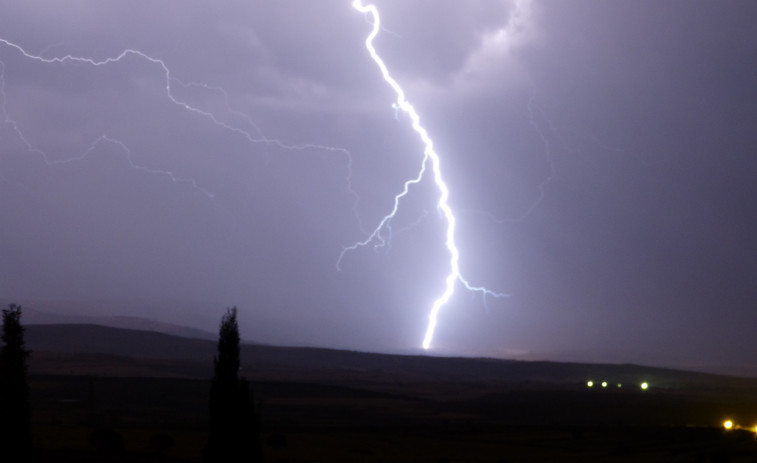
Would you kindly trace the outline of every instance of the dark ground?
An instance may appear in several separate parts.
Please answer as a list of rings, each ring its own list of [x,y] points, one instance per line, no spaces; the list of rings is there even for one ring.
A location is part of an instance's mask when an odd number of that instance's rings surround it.
[[[335,351],[262,347],[247,351],[245,370],[260,404],[265,458],[270,462],[488,462],[577,461],[746,462],[757,461],[757,380],[709,375],[628,365],[599,365],[386,356]],[[48,352],[37,350],[31,360],[34,441],[38,461],[199,462],[208,422],[209,369],[204,362],[168,358],[150,359],[98,353]],[[725,430],[721,424],[729,418],[741,429]],[[649,381],[649,390],[639,388],[640,381]],[[587,378],[596,381],[593,389],[586,386]],[[609,383],[606,389],[598,384],[605,379]]]
[[[492,462],[547,461],[757,461],[757,441],[752,430],[725,431],[720,424],[727,417],[746,427],[757,423],[757,390],[724,391],[689,390],[589,389],[581,385],[559,387],[545,384],[504,385],[500,392],[475,395],[476,384],[441,385],[448,396],[454,388],[460,390],[460,398],[427,398],[435,384],[405,384],[403,393],[371,391],[369,382],[358,387],[339,386],[337,377],[329,384],[261,381],[255,382],[255,393],[262,406],[263,442],[268,462],[343,461]],[[34,411],[33,428],[40,461],[197,461],[206,438],[208,381],[189,379],[34,375],[32,381]],[[105,430],[120,437],[124,443],[97,447],[93,442],[96,430]]]

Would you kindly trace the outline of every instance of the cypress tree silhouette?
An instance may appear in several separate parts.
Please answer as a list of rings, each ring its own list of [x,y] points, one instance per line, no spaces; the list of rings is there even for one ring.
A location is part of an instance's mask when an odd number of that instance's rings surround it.
[[[205,462],[231,462],[235,461],[256,462],[263,462],[262,450],[259,433],[259,421],[250,389],[248,380],[239,378],[240,360],[240,343],[236,306],[228,309],[221,321],[219,331],[218,352],[214,360],[214,375],[211,385],[209,405],[210,409],[210,425],[209,434],[203,457]]]
[[[25,349],[24,340],[24,334],[25,330],[20,321],[22,310],[21,306],[14,304],[10,304],[8,309],[2,310],[2,340],[4,344],[0,353],[0,448],[1,456],[10,456],[15,461],[27,461],[31,460],[30,408],[27,361],[30,351]]]

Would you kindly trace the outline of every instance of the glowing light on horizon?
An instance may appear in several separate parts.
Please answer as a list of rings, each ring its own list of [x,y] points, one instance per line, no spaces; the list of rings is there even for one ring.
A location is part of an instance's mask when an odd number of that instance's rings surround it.
[[[727,430],[729,430],[733,428],[733,423],[731,420],[727,420],[723,422],[723,427]]]
[[[393,107],[409,116],[413,130],[419,135],[425,147],[421,167],[416,177],[405,182],[403,191],[395,196],[393,209],[380,222],[368,238],[344,249],[337,263],[337,269],[345,253],[377,241],[379,247],[385,243],[380,233],[390,222],[397,212],[400,200],[407,195],[411,185],[419,183],[423,178],[429,163],[433,174],[433,179],[439,192],[437,208],[446,222],[445,245],[450,255],[449,272],[445,279],[445,288],[441,295],[433,302],[429,315],[427,328],[422,343],[423,348],[427,350],[430,348],[438,321],[438,315],[442,307],[449,302],[459,281],[469,290],[482,293],[485,301],[486,296],[503,297],[507,294],[493,292],[484,287],[471,286],[461,275],[459,264],[460,254],[455,241],[456,218],[448,202],[449,189],[442,176],[439,156],[434,149],[432,140],[420,122],[420,118],[414,107],[409,103],[401,86],[390,74],[388,69],[373,45],[373,41],[381,29],[379,14],[375,5],[363,5],[362,0],[354,0],[352,6],[360,12],[371,15],[373,27],[365,41],[365,46],[373,60],[379,68],[384,79],[395,92],[397,99]]]

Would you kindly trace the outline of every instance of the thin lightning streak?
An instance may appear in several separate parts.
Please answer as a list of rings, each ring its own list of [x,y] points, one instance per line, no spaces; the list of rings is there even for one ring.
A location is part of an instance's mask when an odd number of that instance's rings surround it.
[[[5,67],[3,62],[0,70],[2,98],[2,106],[4,122],[13,128],[20,140],[26,145],[29,152],[33,152],[41,155],[46,165],[50,166],[66,164],[84,160],[92,154],[100,143],[107,142],[118,146],[125,152],[128,164],[134,169],[151,174],[165,175],[175,183],[181,182],[189,184],[212,200],[213,194],[200,187],[194,179],[178,177],[169,171],[151,169],[134,163],[130,149],[122,142],[106,135],[102,135],[92,142],[89,147],[83,154],[69,159],[51,161],[45,152],[34,147],[32,143],[28,140],[18,126],[17,122],[10,117],[6,109],[7,97],[5,91],[4,71]],[[158,64],[162,69],[166,78],[166,93],[172,102],[184,108],[215,120],[214,115],[199,110],[174,98],[171,92],[171,81],[170,70],[162,60],[151,57],[137,50],[129,49],[125,50],[115,58],[109,58],[99,61],[89,58],[78,57],[71,55],[66,55],[62,57],[47,58],[29,53],[22,47],[5,39],[0,38],[0,43],[16,50],[29,59],[49,64],[64,64],[68,62],[82,63],[97,67],[118,62],[130,55],[136,55],[154,64]]]
[[[403,191],[395,196],[392,211],[385,215],[370,235],[364,240],[358,242],[351,246],[345,247],[340,254],[336,264],[337,270],[341,271],[341,262],[346,253],[367,245],[374,241],[379,242],[373,247],[378,248],[385,246],[386,242],[381,233],[384,228],[389,226],[389,224],[396,214],[399,208],[400,200],[408,194],[410,186],[421,181],[426,170],[428,155],[425,155],[420,171],[416,177],[404,183]]]
[[[6,102],[7,104],[7,97],[5,89],[5,66],[4,62],[0,61],[0,98],[2,98],[1,104],[3,118],[3,122],[11,127],[13,131],[17,134],[17,136],[26,146],[28,151],[32,152],[36,152],[44,157],[46,162],[48,161],[46,156],[42,151],[35,149],[20,129],[16,121],[12,119],[7,111]]]
[[[414,131],[419,135],[425,147],[421,169],[417,177],[406,182],[403,191],[395,197],[394,207],[390,213],[383,218],[374,231],[367,239],[345,249],[340,256],[337,266],[346,252],[368,244],[375,239],[382,243],[381,230],[389,223],[396,213],[400,199],[408,193],[410,185],[421,182],[430,160],[434,181],[440,193],[437,209],[447,223],[445,244],[450,256],[450,270],[445,280],[445,290],[433,303],[429,316],[427,328],[422,344],[425,350],[430,348],[437,324],[439,311],[452,297],[457,281],[461,282],[468,290],[480,292],[484,296],[502,297],[507,295],[493,292],[483,287],[470,285],[461,275],[459,267],[460,254],[455,242],[456,218],[448,203],[449,190],[443,179],[440,166],[440,159],[433,147],[433,143],[426,130],[420,123],[420,118],[414,108],[406,99],[403,89],[391,76],[386,66],[373,45],[373,41],[381,29],[379,14],[375,5],[363,5],[361,0],[354,0],[352,4],[355,9],[372,17],[373,27],[365,41],[365,45],[371,57],[379,68],[384,79],[392,88],[397,96],[396,106],[410,117]]]
[[[346,148],[334,147],[320,144],[310,143],[294,144],[286,143],[278,139],[266,137],[258,126],[254,122],[250,116],[231,107],[228,94],[223,88],[199,83],[184,83],[174,78],[170,78],[186,88],[191,87],[198,87],[218,92],[222,95],[226,109],[229,113],[244,119],[260,136],[255,137],[247,131],[238,127],[230,125],[220,120],[213,113],[207,112],[191,106],[183,102],[179,102],[172,95],[168,95],[174,102],[200,114],[210,119],[217,125],[226,129],[237,133],[242,136],[250,143],[263,143],[275,146],[285,150],[289,150],[302,151],[312,149],[341,153],[347,157],[350,176],[347,182],[351,182],[351,172],[352,160],[351,154]],[[350,183],[350,190],[353,195],[356,192],[352,191]]]
[[[528,104],[529,122],[539,137],[543,147],[544,157],[548,165],[549,173],[538,183],[538,195],[525,210],[518,217],[512,218],[494,219],[498,223],[516,223],[521,222],[531,215],[531,214],[542,202],[546,196],[546,189],[556,176],[556,168],[554,158],[553,145],[547,133],[541,129],[537,120],[537,113],[547,126],[549,133],[555,134],[554,127],[546,116],[543,109],[535,102],[535,94],[532,93],[529,99]]]
[[[654,165],[630,148],[609,146],[605,144],[595,135],[584,136],[570,129],[557,127],[544,109],[537,101],[535,88],[528,100],[527,108],[528,112],[528,121],[538,136],[543,148],[542,152],[548,168],[548,172],[542,180],[537,185],[538,192],[535,198],[526,206],[524,211],[516,216],[500,218],[488,211],[474,210],[468,210],[467,212],[484,215],[497,224],[514,223],[520,223],[527,219],[538,206],[545,200],[549,186],[557,176],[557,168],[554,155],[559,152],[566,153],[574,156],[579,155],[588,148],[582,146],[585,140],[604,151],[622,154],[635,157],[644,166]]]
[[[427,218],[429,214],[429,210],[423,210],[422,214],[413,222],[408,225],[401,228],[395,231],[391,226],[391,223],[387,224],[389,236],[387,240],[387,254],[391,251],[391,243],[394,236],[399,235],[410,230],[419,225]]]
[[[0,60],[0,110],[2,111],[3,121],[4,124],[10,125],[24,143],[29,147],[29,145],[23,137],[19,130],[18,130],[16,122],[10,118],[9,114],[7,113],[6,104],[7,97],[5,91],[5,64]],[[0,179],[7,180],[0,171]]]
[[[76,161],[82,161],[92,154],[99,145],[103,143],[109,143],[117,146],[126,153],[126,159],[131,168],[153,175],[162,175],[166,176],[175,183],[187,183],[213,200],[214,195],[210,192],[200,187],[194,179],[178,177],[170,171],[152,169],[133,163],[131,150],[122,142],[106,135],[100,135],[89,147],[83,154],[77,157],[65,160],[52,161],[49,165],[64,164]]]
[[[98,67],[118,62],[130,55],[134,55],[161,67],[165,77],[165,84],[166,94],[173,103],[180,106],[189,111],[194,112],[212,120],[222,126],[222,122],[218,121],[213,114],[193,107],[179,100],[174,97],[171,88],[171,81],[174,80],[168,67],[163,60],[152,57],[138,50],[132,49],[125,49],[120,54],[115,57],[109,57],[102,60],[97,60],[90,58],[74,56],[69,54],[61,57],[45,58],[39,55],[35,55],[28,52],[22,47],[5,39],[0,38],[0,43],[16,50],[28,59],[34,60],[48,64],[64,64],[68,62],[80,63]]]
[[[6,104],[7,102],[7,96],[5,90],[5,64],[0,60],[0,108],[2,112],[3,123],[9,125],[26,147],[28,151],[40,154],[48,166],[61,165],[84,160],[91,155],[100,144],[106,142],[120,147],[126,154],[127,163],[135,170],[139,170],[152,175],[162,175],[166,176],[175,183],[187,183],[213,200],[214,195],[201,187],[197,183],[194,179],[188,178],[181,178],[169,171],[152,169],[137,164],[133,161],[131,150],[122,142],[106,135],[102,135],[92,142],[86,151],[80,155],[69,159],[59,160],[50,160],[45,152],[34,147],[32,143],[27,139],[19,127],[17,122],[8,115]]]
[[[263,143],[275,146],[284,150],[301,151],[312,149],[344,154],[347,160],[347,189],[353,200],[353,213],[358,222],[360,228],[364,233],[368,233],[364,228],[358,212],[360,197],[354,189],[352,183],[352,176],[353,172],[352,168],[353,160],[351,152],[347,149],[343,148],[311,143],[297,144],[286,143],[278,139],[266,137],[258,126],[249,115],[233,108],[230,103],[228,93],[224,88],[201,83],[190,82],[192,83],[182,84],[185,88],[193,87],[197,87],[217,92],[221,94],[226,109],[229,113],[245,120],[257,133],[259,137],[254,137],[247,131],[240,129],[237,130],[251,143]]]
[[[73,162],[82,161],[91,155],[99,145],[106,142],[117,146],[125,153],[127,162],[133,169],[142,171],[148,174],[155,175],[162,175],[166,176],[175,183],[187,183],[208,197],[212,199],[214,195],[201,187],[197,183],[194,179],[188,178],[181,178],[169,171],[152,169],[137,164],[133,161],[131,150],[122,142],[106,135],[102,135],[92,142],[85,152],[78,156],[68,159],[51,161],[45,152],[34,147],[32,143],[27,139],[15,120],[11,118],[7,110],[7,97],[5,89],[5,63],[0,60],[0,108],[2,111],[3,123],[9,125],[26,147],[29,152],[33,152],[42,156],[46,165],[50,166],[67,164]],[[7,42],[0,38],[0,41]]]
[[[352,155],[347,149],[312,143],[290,144],[274,139],[267,138],[249,116],[231,108],[227,93],[223,88],[194,83],[187,84],[172,76],[169,66],[162,59],[156,58],[136,49],[126,49],[116,56],[99,60],[71,55],[49,58],[30,53],[18,44],[0,38],[0,44],[16,50],[26,58],[48,64],[78,63],[98,67],[116,63],[129,56],[135,56],[160,67],[165,79],[165,94],[172,103],[211,122],[218,127],[241,136],[250,143],[271,145],[286,150],[296,151],[319,150],[345,155],[347,162],[347,189],[353,200],[353,212],[361,228],[362,224],[357,210],[360,198],[352,186]],[[2,91],[2,107],[4,122],[10,125],[30,151],[40,154],[48,166],[82,160],[87,157],[98,143],[105,141],[121,145],[127,155],[130,166],[148,173],[168,175],[174,182],[187,182],[212,199],[213,195],[199,186],[195,180],[176,177],[170,171],[153,170],[136,164],[132,161],[130,150],[121,142],[103,135],[93,142],[89,149],[82,155],[65,161],[50,161],[46,153],[38,149],[26,138],[16,122],[7,114],[3,65],[0,69],[0,91]],[[230,113],[243,118],[252,126],[259,136],[254,136],[248,131],[225,122],[212,112],[201,109],[177,98],[174,94],[171,84],[177,84],[185,88],[194,86],[220,92],[223,96],[225,104]]]
[[[554,161],[552,144],[548,136],[543,133],[539,128],[536,118],[536,111],[547,124],[550,130],[554,133],[554,129],[542,110],[535,102],[535,95],[532,94],[528,101],[529,119],[531,124],[540,136],[544,149],[545,157],[549,167],[549,174],[538,184],[539,196],[525,212],[524,217],[530,215],[533,210],[542,202],[546,195],[546,188],[556,175],[556,169]]]

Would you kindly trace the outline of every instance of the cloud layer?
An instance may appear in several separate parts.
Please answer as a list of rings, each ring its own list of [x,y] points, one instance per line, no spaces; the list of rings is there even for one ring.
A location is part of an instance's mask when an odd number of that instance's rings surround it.
[[[418,348],[431,302],[442,289],[447,257],[432,182],[414,186],[391,228],[391,245],[347,254],[338,273],[335,263],[343,248],[363,238],[391,208],[394,196],[419,169],[423,148],[404,117],[395,118],[392,94],[363,48],[370,24],[346,2],[95,2],[2,2],[0,133],[0,295],[21,300],[123,300],[200,301],[214,318],[228,305],[239,305],[246,336],[280,344],[307,344],[387,351]],[[470,282],[512,294],[507,300],[488,300],[460,290],[441,316],[436,347],[439,352],[485,355],[516,351],[578,357],[600,351],[609,359],[736,368],[746,364],[757,347],[748,328],[754,324],[755,214],[753,210],[757,107],[757,42],[749,20],[757,13],[752,2],[674,2],[636,1],[539,3],[526,1],[430,2],[378,2],[384,29],[375,43],[437,144],[458,221],[462,271]],[[155,60],[132,54],[108,65],[29,59],[11,44],[45,60],[70,55],[101,61],[133,48]]]

